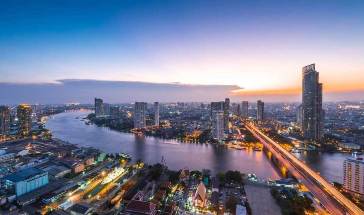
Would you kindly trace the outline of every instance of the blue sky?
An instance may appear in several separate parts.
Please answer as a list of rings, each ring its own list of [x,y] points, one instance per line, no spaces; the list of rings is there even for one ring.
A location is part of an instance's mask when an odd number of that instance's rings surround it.
[[[2,82],[38,83],[51,82],[61,79],[86,79],[154,82],[161,83],[180,82],[188,84],[213,84],[236,85],[244,88],[250,92],[263,92],[269,90],[294,90],[300,87],[301,69],[305,64],[316,63],[326,90],[331,92],[362,90],[360,80],[364,80],[364,1],[307,0],[303,1],[197,1],[140,1],[15,1],[1,1],[0,10],[0,73]]]

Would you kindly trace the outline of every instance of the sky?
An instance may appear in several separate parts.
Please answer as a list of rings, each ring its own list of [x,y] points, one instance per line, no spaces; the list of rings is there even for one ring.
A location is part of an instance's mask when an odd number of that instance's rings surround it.
[[[161,84],[169,83],[195,86],[204,85],[210,86],[223,85],[237,87],[225,94],[241,100],[247,97],[254,99],[281,100],[300,100],[301,78],[301,70],[303,66],[315,63],[324,87],[326,100],[345,99],[349,100],[364,99],[364,1],[360,0],[337,1],[333,0],[262,1],[206,0],[161,1],[155,0],[80,1],[55,0],[51,1],[3,0],[0,5],[0,83],[5,84],[14,83],[25,86],[34,85],[65,84],[59,80],[71,79],[109,81],[142,82]]]

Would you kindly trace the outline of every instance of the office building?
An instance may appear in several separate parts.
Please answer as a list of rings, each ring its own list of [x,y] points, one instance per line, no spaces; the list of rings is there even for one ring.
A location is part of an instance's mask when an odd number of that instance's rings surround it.
[[[110,118],[112,119],[116,119],[120,118],[120,110],[119,106],[110,106]]]
[[[265,120],[264,119],[264,102],[263,102],[260,100],[258,100],[257,103],[257,118],[255,118],[259,121]]]
[[[9,107],[5,106],[0,106],[0,135],[7,135],[9,134],[10,126],[10,111]]]
[[[364,162],[363,158],[349,157],[351,158],[347,158],[344,162],[343,175],[343,188],[347,191],[357,195],[362,198],[364,198]]]
[[[37,168],[31,167],[30,168],[24,169],[14,173],[5,177],[5,184],[8,188],[11,187],[15,189],[15,192],[17,197],[32,191],[45,185],[48,184],[48,172],[46,172]]]
[[[212,121],[212,135],[214,139],[218,140],[222,140],[224,137],[224,112],[222,111],[215,111],[213,112]]]
[[[323,135],[323,120],[322,97],[322,85],[319,81],[319,73],[315,69],[315,63],[307,66],[303,67],[302,72],[302,128],[304,139],[312,141],[319,143]]]
[[[303,109],[302,105],[300,105],[297,107],[296,114],[296,120],[297,126],[301,129],[302,129],[303,117]]]
[[[146,126],[146,119],[147,103],[143,102],[135,102],[134,109],[134,128],[145,128]]]
[[[32,112],[31,106],[26,104],[22,104],[17,107],[18,129],[18,133],[23,136],[27,136],[30,134],[32,122],[31,118]]]
[[[103,100],[100,98],[95,98],[94,106],[95,110],[95,114],[96,118],[101,117],[105,116],[104,115],[104,107]]]
[[[111,105],[108,103],[104,103],[103,106],[103,111],[104,117],[109,117],[110,115],[110,111]]]
[[[229,122],[230,106],[230,100],[229,98],[225,98],[224,107],[224,129],[227,134],[229,131]]]
[[[220,111],[224,111],[224,102],[222,101],[218,102],[211,102],[211,108],[210,106],[211,110],[210,115],[212,118],[213,112]]]
[[[154,102],[154,124],[155,126],[159,126],[160,122],[159,121],[160,107],[158,102]]]
[[[248,113],[248,101],[243,101],[241,105],[241,116],[245,118],[248,118],[249,114]]]

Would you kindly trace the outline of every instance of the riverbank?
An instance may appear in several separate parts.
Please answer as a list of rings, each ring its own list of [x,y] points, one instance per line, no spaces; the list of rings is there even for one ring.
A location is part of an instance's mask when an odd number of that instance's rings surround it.
[[[152,137],[138,136],[130,134],[118,132],[105,127],[98,127],[95,125],[87,125],[79,119],[87,116],[90,112],[70,112],[68,113],[63,113],[50,117],[46,124],[46,128],[50,130],[54,137],[72,143],[82,146],[92,146],[108,153],[123,152],[129,154],[135,159],[140,159],[151,164],[159,163],[163,160],[170,168],[176,170],[185,168],[192,169],[210,169],[213,174],[225,171],[229,169],[247,173],[255,173],[258,177],[268,179],[277,179],[281,177],[267,158],[261,151],[229,149],[225,147],[219,147],[209,144],[195,144],[193,143],[187,144],[176,141],[168,141]]]

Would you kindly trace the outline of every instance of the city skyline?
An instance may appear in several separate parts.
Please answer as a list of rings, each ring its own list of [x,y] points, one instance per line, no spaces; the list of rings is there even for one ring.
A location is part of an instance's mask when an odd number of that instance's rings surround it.
[[[275,3],[242,1],[226,4],[222,2],[188,1],[181,2],[173,1],[166,5],[159,1],[147,2],[111,2],[88,4],[82,1],[75,3],[70,2],[59,5],[46,1],[23,3],[27,7],[20,7],[15,2],[4,2],[1,14],[1,28],[0,46],[3,50],[0,55],[1,87],[10,83],[34,85],[60,85],[64,79],[92,79],[102,81],[135,81],[160,84],[180,82],[185,85],[228,85],[237,87],[225,93],[222,97],[249,97],[270,101],[299,101],[300,83],[299,72],[304,65],[316,63],[321,75],[321,79],[325,86],[323,90],[329,100],[358,100],[364,89],[362,84],[364,65],[361,57],[364,53],[364,45],[361,39],[364,34],[361,24],[364,19],[362,12],[364,5],[359,1],[342,2],[336,1],[330,3],[311,1],[300,2],[282,1]]]

